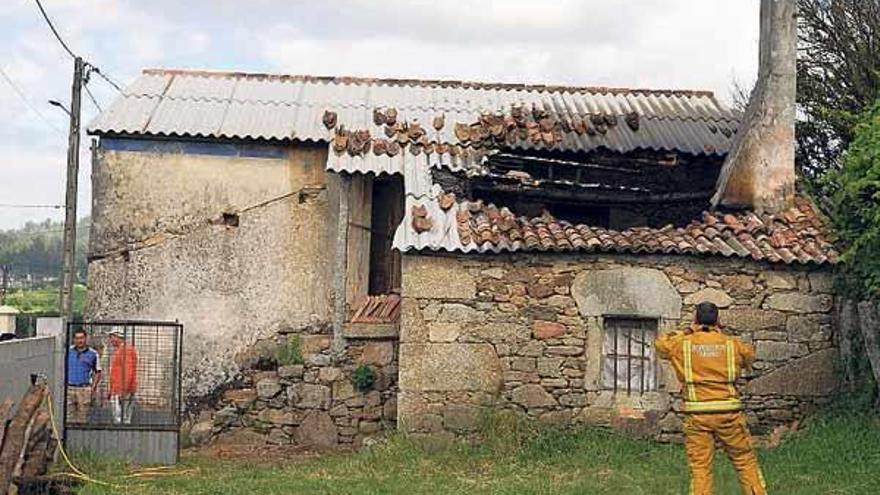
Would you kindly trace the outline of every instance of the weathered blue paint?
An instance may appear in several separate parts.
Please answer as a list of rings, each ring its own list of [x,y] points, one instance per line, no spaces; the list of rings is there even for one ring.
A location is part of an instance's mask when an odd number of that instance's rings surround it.
[[[175,140],[116,138],[103,137],[100,141],[100,146],[103,150],[152,153],[167,153],[217,156],[235,157],[282,159],[287,157],[288,146],[278,145],[210,142]]]

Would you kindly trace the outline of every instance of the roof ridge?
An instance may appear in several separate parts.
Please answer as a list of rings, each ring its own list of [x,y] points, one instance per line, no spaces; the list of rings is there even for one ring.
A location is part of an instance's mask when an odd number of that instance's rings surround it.
[[[703,96],[715,99],[714,91],[705,90],[633,88],[621,87],[598,86],[554,85],[523,83],[471,81],[446,79],[391,78],[378,77],[302,75],[195,69],[146,68],[141,71],[143,75],[178,75],[198,77],[215,78],[258,79],[358,85],[381,84],[393,86],[456,87],[479,89],[493,89],[558,92],[605,94],[622,94],[629,93],[652,94],[665,94],[679,96]]]

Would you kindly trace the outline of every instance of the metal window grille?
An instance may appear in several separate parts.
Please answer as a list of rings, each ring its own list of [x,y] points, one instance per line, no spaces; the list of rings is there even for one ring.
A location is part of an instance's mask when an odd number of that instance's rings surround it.
[[[658,324],[657,319],[631,317],[605,316],[604,321],[603,358],[603,388],[626,393],[630,395],[634,393],[640,394],[657,389],[658,366],[653,343],[657,336]]]
[[[65,423],[70,428],[133,429],[159,430],[180,428],[182,325],[177,323],[133,321],[71,322],[67,330],[67,350],[73,345],[73,334],[79,330],[86,330],[88,346],[97,351],[102,371],[102,376],[94,395],[71,386],[69,363],[65,360]],[[91,403],[86,406],[70,407],[77,401],[87,400],[90,395]],[[111,340],[111,333],[120,332],[118,341]]]

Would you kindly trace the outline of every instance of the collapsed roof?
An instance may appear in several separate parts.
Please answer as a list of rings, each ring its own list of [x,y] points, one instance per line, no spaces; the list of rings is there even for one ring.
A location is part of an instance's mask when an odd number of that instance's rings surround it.
[[[490,252],[535,250],[644,252],[736,256],[773,262],[832,263],[838,258],[813,208],[804,201],[784,215],[763,218],[747,213],[736,216],[705,213],[688,226],[632,229],[618,231],[579,226],[549,218],[516,218],[510,213],[481,215],[479,211],[502,213],[506,209],[456,200],[444,210],[440,204],[445,192],[433,181],[430,170],[437,167],[472,172],[499,150],[516,153],[553,153],[579,156],[600,151],[622,154],[645,151],[723,158],[730,149],[740,117],[720,104],[711,92],[537,85],[428,80],[301,76],[153,69],[144,71],[89,127],[89,133],[108,137],[179,138],[325,143],[329,148],[327,170],[350,173],[399,174],[404,177],[407,212],[395,239],[395,247],[402,250],[426,249]],[[429,215],[428,229],[414,227]],[[539,236],[529,241],[528,231]]]

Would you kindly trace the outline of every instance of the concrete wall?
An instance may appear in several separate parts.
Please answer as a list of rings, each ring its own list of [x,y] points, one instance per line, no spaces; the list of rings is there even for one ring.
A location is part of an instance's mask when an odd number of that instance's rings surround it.
[[[656,318],[661,333],[689,323],[696,303],[708,299],[722,307],[722,320],[729,330],[757,346],[758,362],[741,384],[750,421],[759,434],[798,418],[830,400],[835,387],[831,275],[822,269],[771,265],[738,260],[676,256],[522,255],[510,256],[404,256],[398,418],[402,430],[420,433],[465,433],[475,428],[483,406],[514,410],[551,423],[576,421],[618,425],[672,438],[680,429],[679,385],[670,367],[661,365],[657,391],[628,393],[606,388],[602,379],[604,316],[609,315],[635,315]]]
[[[147,145],[135,140],[104,140],[93,170],[93,198],[88,293],[85,315],[89,319],[141,319],[178,320],[184,324],[184,397],[209,395],[217,386],[232,379],[238,371],[237,354],[261,338],[283,329],[329,320],[332,301],[330,278],[333,248],[335,176],[325,176],[326,149],[313,147],[263,147],[256,150],[241,145],[195,144],[172,146],[162,142]],[[239,215],[237,226],[222,223],[223,213]]]
[[[0,342],[0,390],[0,400],[10,397],[18,404],[31,384],[30,379],[30,374],[37,374],[46,376],[55,400],[57,418],[63,418],[63,399],[64,349],[62,337],[38,337]]]

